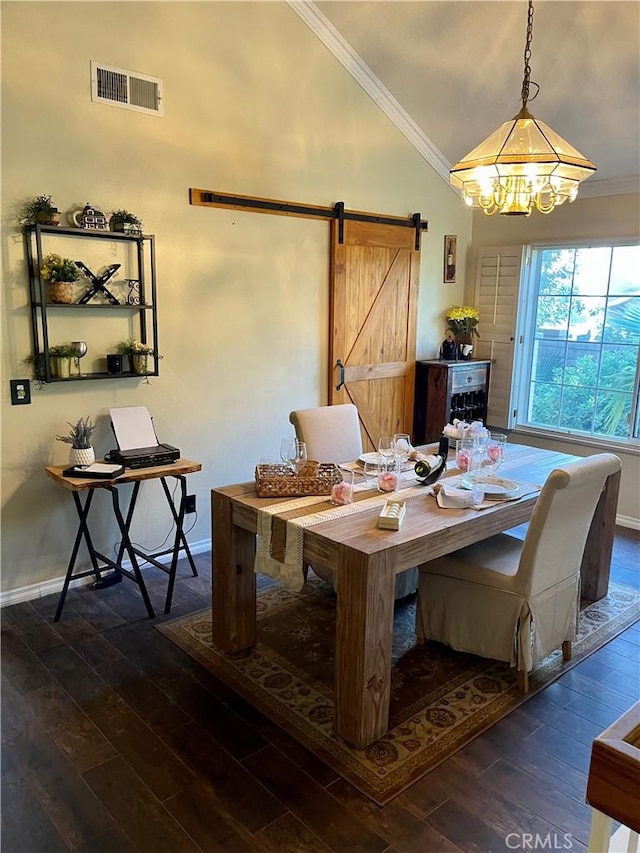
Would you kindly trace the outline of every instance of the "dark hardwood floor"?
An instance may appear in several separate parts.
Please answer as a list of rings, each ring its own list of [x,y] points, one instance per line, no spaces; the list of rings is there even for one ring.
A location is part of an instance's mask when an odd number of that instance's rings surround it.
[[[539,693],[382,809],[372,804],[338,775],[153,629],[156,622],[210,606],[209,556],[197,557],[200,577],[191,577],[186,566],[180,568],[171,616],[148,620],[137,587],[128,581],[97,592],[86,587],[70,591],[61,622],[52,623],[57,595],[2,609],[2,853],[48,853],[54,851],[181,853],[188,851],[221,851],[225,853],[303,851],[347,853],[526,850],[523,832],[540,836],[540,849],[586,850],[590,813],[584,798],[592,739],[640,698],[640,628],[638,623]],[[611,578],[639,588],[640,533],[617,529]],[[167,578],[152,568],[145,573],[154,607],[161,613]]]

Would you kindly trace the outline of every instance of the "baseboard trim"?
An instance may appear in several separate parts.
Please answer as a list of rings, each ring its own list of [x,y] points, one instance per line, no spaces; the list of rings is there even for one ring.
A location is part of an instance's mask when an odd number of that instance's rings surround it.
[[[632,529],[636,530],[640,530],[640,519],[632,517],[617,515],[616,518],[616,525],[623,527]]]
[[[64,576],[6,591],[0,592],[0,607],[6,606],[40,598],[53,593],[59,593],[62,589],[64,581]],[[202,540],[188,545],[192,555],[197,555],[211,550],[211,538]],[[71,582],[70,588],[92,583],[92,575]],[[168,554],[158,558],[159,563],[169,564],[172,556]],[[123,568],[130,568],[130,561],[124,561]],[[148,564],[141,569],[154,569]]]

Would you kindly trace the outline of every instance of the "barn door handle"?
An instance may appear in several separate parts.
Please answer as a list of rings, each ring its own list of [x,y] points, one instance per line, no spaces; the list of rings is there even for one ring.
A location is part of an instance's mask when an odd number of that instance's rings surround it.
[[[339,371],[339,383],[336,387],[336,391],[338,391],[344,386],[345,382],[345,366],[339,358],[336,363],[336,367],[338,367]]]

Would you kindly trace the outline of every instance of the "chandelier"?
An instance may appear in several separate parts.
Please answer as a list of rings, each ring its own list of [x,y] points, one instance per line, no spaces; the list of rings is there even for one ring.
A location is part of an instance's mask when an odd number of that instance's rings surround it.
[[[514,118],[504,123],[450,170],[450,183],[462,191],[463,200],[470,206],[482,209],[488,216],[498,212],[504,215],[530,215],[534,207],[542,213],[549,213],[567,200],[574,201],[577,195],[579,184],[597,170],[596,166],[544,123],[531,115],[527,108],[529,98],[531,45],[533,24],[533,0],[529,0],[527,29],[524,56],[524,75],[521,94],[522,108]],[[539,86],[533,81],[536,91],[531,100],[538,94]]]

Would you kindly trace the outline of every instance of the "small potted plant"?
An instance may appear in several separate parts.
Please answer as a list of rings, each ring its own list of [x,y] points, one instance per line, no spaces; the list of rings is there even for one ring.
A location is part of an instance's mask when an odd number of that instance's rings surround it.
[[[119,343],[116,348],[117,353],[128,356],[130,364],[131,371],[138,374],[146,374],[149,372],[148,365],[148,357],[154,355],[154,351],[151,345],[130,338]]]
[[[447,322],[446,331],[453,334],[458,348],[458,357],[464,360],[470,360],[473,348],[474,337],[479,335],[477,327],[479,320],[479,314],[476,308],[469,306],[455,306],[447,310],[444,316]]]
[[[25,203],[18,215],[18,222],[21,227],[25,228],[31,225],[39,224],[50,225],[59,225],[60,221],[60,213],[57,208],[53,203],[50,195],[41,195],[34,198],[29,202]]]
[[[51,364],[51,375],[58,378],[70,378],[71,359],[76,356],[76,349],[71,343],[65,343],[49,347],[49,356]]]
[[[40,271],[43,279],[48,282],[48,298],[50,302],[59,303],[71,303],[73,294],[73,282],[77,281],[80,276],[80,270],[74,261],[68,258],[64,258],[57,253],[48,253],[43,260],[43,265]]]
[[[57,440],[71,445],[70,456],[70,465],[84,466],[91,465],[95,460],[95,453],[91,443],[91,439],[95,428],[89,417],[85,418],[80,418],[75,424],[68,422],[71,429],[67,435],[60,435],[56,436]]]
[[[118,209],[111,213],[109,221],[110,231],[128,233],[134,235],[141,235],[143,227],[142,221],[132,213],[124,209]]]

